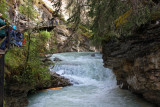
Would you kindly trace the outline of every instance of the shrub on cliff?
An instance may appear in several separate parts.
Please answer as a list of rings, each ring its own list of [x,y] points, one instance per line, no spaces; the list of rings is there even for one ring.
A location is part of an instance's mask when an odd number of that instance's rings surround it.
[[[6,74],[6,83],[9,84],[10,84],[10,82],[18,83],[31,84],[31,86],[33,86],[40,82],[43,82],[47,80],[50,80],[49,69],[48,71],[47,67],[43,66],[43,64],[39,58],[40,57],[36,57],[33,55],[35,52],[32,53],[29,61],[27,62],[29,63],[25,63],[26,57],[26,51],[25,49],[15,48],[16,49],[12,49],[6,54],[5,59],[6,64],[5,65],[5,70],[6,68],[8,72],[4,73]]]
[[[50,76],[49,71],[46,65],[45,67],[44,64],[41,60],[42,55],[40,54],[43,54],[42,51],[40,51],[44,46],[45,43],[50,36],[48,32],[42,32],[40,37],[33,35],[31,35],[32,39],[31,38],[30,52],[30,56],[28,62],[26,62],[27,50],[27,44],[25,47],[17,48],[10,49],[7,53],[5,57],[5,61],[6,77],[7,84],[10,84],[10,82],[21,83],[30,84],[33,86],[39,83],[45,83],[46,81],[50,81]]]
[[[44,40],[45,41],[47,41],[51,36],[49,32],[45,31],[40,31],[40,38]]]
[[[34,42],[34,44],[37,48],[37,52],[38,51],[42,54],[48,53],[48,51],[46,47],[47,47],[48,41],[51,37],[51,36],[50,32],[44,31],[40,31],[36,38]],[[38,38],[37,39],[37,37],[38,37]],[[32,40],[33,40],[33,39],[32,38]]]

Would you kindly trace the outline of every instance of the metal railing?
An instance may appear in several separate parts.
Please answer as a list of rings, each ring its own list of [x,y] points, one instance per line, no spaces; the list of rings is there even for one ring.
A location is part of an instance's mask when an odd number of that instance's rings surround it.
[[[13,30],[16,32],[18,32],[18,31],[14,29],[10,26],[9,25],[5,25],[1,27],[0,26],[0,30],[5,29],[6,30],[6,34],[0,41],[0,47],[1,45],[1,44],[7,40],[7,47],[3,50],[0,51],[0,107],[1,107],[5,106],[3,105],[4,99],[4,73],[5,59],[4,61],[5,55],[7,51],[10,47],[10,38],[11,40],[10,35],[10,31]]]
[[[5,52],[2,51],[0,54],[0,96],[1,94],[0,99],[0,107],[3,107],[4,93],[4,58],[5,54],[4,56]],[[0,45],[8,38],[6,37],[5,37],[0,41]],[[7,25],[0,27],[0,30],[4,29],[6,26]]]

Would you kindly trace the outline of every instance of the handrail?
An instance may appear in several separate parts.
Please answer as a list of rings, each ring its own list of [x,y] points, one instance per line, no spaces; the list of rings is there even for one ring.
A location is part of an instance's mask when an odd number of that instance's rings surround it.
[[[22,40],[11,38],[11,40],[15,40],[20,41]]]
[[[0,46],[3,42],[7,37],[6,36],[0,41]]]
[[[6,27],[6,25],[5,25],[1,27],[0,26],[0,30]]]
[[[8,48],[10,48],[10,39],[13,40],[17,40],[19,39],[10,38],[10,31],[13,30],[16,32],[19,32],[18,30],[14,29],[9,25],[5,25],[1,27],[0,26],[0,30],[6,27],[7,27],[8,31],[7,36],[6,36],[1,40],[0,41],[0,46],[8,37],[8,42],[9,40],[8,44]],[[22,34],[23,34],[24,33],[22,33]],[[20,33],[21,33],[21,32],[20,32]]]
[[[8,27],[17,32],[18,32],[15,28],[14,30],[11,26]]]
[[[0,41],[0,45],[4,42],[7,37],[6,36]],[[6,25],[5,25],[1,27],[0,26],[0,30],[6,27]]]
[[[0,30],[6,27],[7,27],[7,25],[3,25],[5,26],[0,27]],[[11,29],[17,32],[18,32],[18,31],[14,29],[10,26],[9,26]]]

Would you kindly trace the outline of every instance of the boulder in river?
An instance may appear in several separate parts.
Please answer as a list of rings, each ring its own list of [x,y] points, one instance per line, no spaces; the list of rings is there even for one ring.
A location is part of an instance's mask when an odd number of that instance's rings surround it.
[[[95,57],[95,53],[94,53],[90,55],[93,57]]]
[[[55,72],[51,72],[51,81],[52,85],[50,86],[55,87],[63,87],[72,85],[70,81],[68,81],[70,80],[60,75]]]
[[[46,66],[49,65],[53,64],[53,62],[50,58],[50,56],[45,56],[42,58],[41,59],[45,66],[46,64]]]
[[[55,57],[53,61],[62,61],[62,60],[56,57]]]

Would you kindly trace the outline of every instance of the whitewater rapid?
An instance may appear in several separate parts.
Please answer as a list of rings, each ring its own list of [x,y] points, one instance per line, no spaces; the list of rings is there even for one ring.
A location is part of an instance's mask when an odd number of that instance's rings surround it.
[[[119,89],[117,85],[116,84],[116,79],[114,75],[111,70],[103,67],[103,64],[102,55],[98,53],[62,53],[60,54],[53,54],[51,58],[53,60],[55,59],[53,58],[58,58],[62,60],[63,61],[58,62],[54,62],[56,63],[54,67],[50,65],[50,69],[52,72],[56,72],[61,75],[69,79],[73,84],[73,86],[66,87],[61,89],[47,91],[41,92],[31,96],[29,96],[29,103],[28,107],[152,107],[152,105],[144,101],[136,96],[132,94],[128,91]],[[95,56],[93,58],[91,54],[95,54]]]

